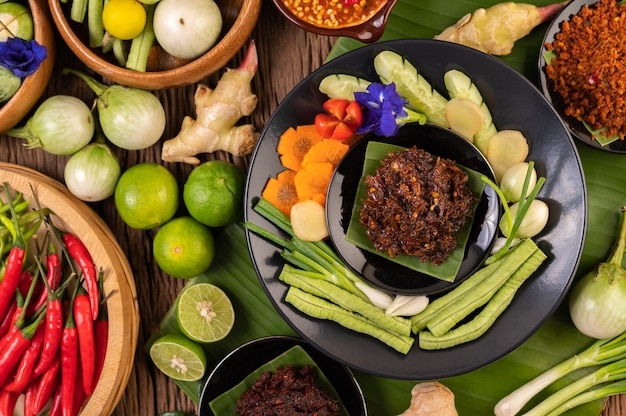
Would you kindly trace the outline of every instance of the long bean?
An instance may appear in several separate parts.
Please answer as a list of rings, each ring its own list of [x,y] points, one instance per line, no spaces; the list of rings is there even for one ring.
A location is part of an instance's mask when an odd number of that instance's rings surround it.
[[[496,320],[509,305],[513,299],[517,291],[521,286],[537,269],[547,257],[541,250],[537,250],[533,254],[507,281],[495,294],[477,316],[467,323],[449,331],[439,338],[427,331],[421,331],[419,334],[419,346],[423,349],[427,350],[449,348],[476,339],[486,333]]]
[[[145,72],[147,68],[148,57],[155,40],[155,35],[153,27],[153,18],[156,5],[154,4],[143,4],[147,14],[146,24],[140,35],[134,38],[131,42],[130,48],[126,64],[126,68],[141,72]]]

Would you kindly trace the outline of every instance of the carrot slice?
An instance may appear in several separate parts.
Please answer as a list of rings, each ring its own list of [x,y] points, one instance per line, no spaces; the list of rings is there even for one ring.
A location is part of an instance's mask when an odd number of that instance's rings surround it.
[[[304,200],[313,199],[319,202],[323,198],[324,202],[330,180],[334,170],[334,168],[332,164],[328,162],[322,162],[318,163],[310,163],[295,174],[294,181],[299,200]]]
[[[285,170],[277,174],[277,178],[270,178],[267,183],[262,193],[262,197],[269,201],[273,205],[286,215],[290,216],[291,209],[294,204],[298,202],[298,198],[294,180],[296,172],[289,170]]]
[[[312,146],[324,139],[316,130],[314,124],[297,126],[295,129],[291,127],[286,130],[281,136],[278,143],[277,150],[280,155],[280,159],[283,166],[294,171],[299,171],[302,167],[302,161]]]
[[[302,166],[305,167],[311,163],[319,163],[326,162],[331,163],[335,168],[341,159],[349,149],[350,146],[341,141],[329,139],[325,139],[315,144],[314,144],[306,154],[302,162]]]

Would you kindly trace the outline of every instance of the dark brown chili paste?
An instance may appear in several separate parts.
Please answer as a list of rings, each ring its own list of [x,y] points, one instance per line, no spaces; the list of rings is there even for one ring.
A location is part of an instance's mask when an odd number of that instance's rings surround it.
[[[243,393],[236,406],[236,414],[243,416],[294,416],[301,415],[334,416],[339,414],[339,403],[315,384],[315,367],[308,365],[297,367],[290,364],[283,368],[278,368],[275,373],[268,371],[264,372],[255,382],[251,388]]]
[[[457,245],[455,234],[463,227],[472,214],[475,199],[469,187],[467,174],[451,160],[434,157],[426,151],[413,147],[407,150],[391,153],[381,161],[375,175],[366,176],[367,195],[360,212],[360,223],[367,227],[367,234],[377,250],[383,251],[392,257],[404,254],[421,258],[423,262],[429,261],[436,265],[443,263]]]

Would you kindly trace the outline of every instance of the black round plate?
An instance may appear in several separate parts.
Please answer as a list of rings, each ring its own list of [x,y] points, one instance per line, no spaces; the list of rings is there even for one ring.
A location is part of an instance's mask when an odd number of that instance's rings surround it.
[[[210,373],[200,395],[198,416],[214,416],[209,403],[238,384],[250,374],[258,368],[296,345],[300,345],[310,356],[335,389],[343,404],[350,415],[361,416],[367,416],[367,409],[363,393],[358,383],[350,369],[324,355],[300,338],[285,336],[272,336],[252,340],[238,347],[221,360]]]
[[[255,234],[247,232],[249,252],[262,286],[277,309],[291,326],[304,338],[324,353],[360,371],[385,377],[411,380],[441,378],[461,374],[488,364],[516,348],[540,327],[562,301],[570,285],[582,251],[587,219],[587,201],[584,177],[576,148],[564,123],[538,89],[524,77],[498,59],[464,46],[442,41],[421,39],[406,39],[376,43],[360,48],[334,59],[314,72],[295,87],[279,106],[265,127],[251,160],[245,198],[245,219],[280,235],[280,230],[252,210],[268,179],[283,170],[276,149],[280,135],[290,126],[313,123],[315,115],[323,111],[322,105],[326,98],[318,89],[319,82],[330,73],[347,73],[371,80],[379,80],[372,65],[375,55],[382,50],[392,50],[406,57],[439,92],[446,92],[442,76],[448,69],[458,69],[472,77],[490,109],[497,129],[518,129],[528,138],[530,146],[529,159],[534,161],[539,175],[548,178],[538,196],[550,206],[550,218],[546,228],[536,240],[548,257],[542,266],[520,290],[507,309],[484,335],[475,341],[445,350],[423,351],[415,344],[407,356],[399,353],[374,338],[348,330],[332,322],[309,318],[282,300],[288,287],[276,278],[284,263],[278,247]]]
[[[385,142],[404,147],[417,146],[433,155],[452,160],[465,167],[484,174],[495,181],[491,167],[476,147],[450,130],[430,124],[410,124],[401,128],[395,136],[387,138],[372,134],[365,137],[355,144],[340,162],[329,185],[326,208],[327,220],[331,240],[338,253],[349,266],[371,284],[390,293],[409,295],[432,295],[452,288],[457,285],[481,265],[488,255],[497,234],[500,206],[498,197],[493,188],[487,186],[476,209],[462,264],[454,282],[447,282],[413,270],[366,250],[360,248],[345,240],[359,183],[368,142],[372,141]]]
[[[544,44],[552,42],[555,38],[555,35],[561,31],[561,26],[564,21],[570,20],[573,15],[577,14],[584,5],[596,4],[597,0],[572,0],[554,19],[546,31],[539,54],[539,59],[538,63],[539,71],[539,82],[544,95],[553,106],[567,124],[573,136],[585,143],[598,149],[609,152],[620,153],[626,153],[626,140],[618,140],[603,146],[591,137],[591,135],[582,123],[573,117],[564,114],[565,105],[561,96],[552,88],[552,83],[545,74],[545,69],[546,63],[543,56],[547,50]]]

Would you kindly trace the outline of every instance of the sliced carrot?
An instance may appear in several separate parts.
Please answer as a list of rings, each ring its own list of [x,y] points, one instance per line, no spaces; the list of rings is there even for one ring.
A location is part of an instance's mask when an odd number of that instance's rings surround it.
[[[319,163],[326,162],[331,163],[335,168],[341,159],[349,149],[349,145],[341,141],[329,139],[325,139],[315,144],[314,144],[306,154],[302,162],[302,166],[305,167],[311,163]]]
[[[262,197],[269,201],[273,205],[286,215],[290,216],[291,209],[294,204],[298,202],[298,198],[294,180],[296,172],[289,170],[284,170],[278,174],[276,178],[270,178],[267,183],[262,193]]]
[[[321,195],[325,202],[325,197],[334,169],[333,165],[328,162],[322,162],[318,163],[310,163],[305,167],[296,173],[294,180],[296,190],[300,201],[304,200],[313,199],[319,201]]]
[[[280,159],[283,166],[294,171],[299,171],[302,167],[302,161],[312,146],[324,139],[317,131],[314,124],[297,126],[295,129],[291,127],[286,130],[281,136],[278,143],[277,150],[280,155]]]

